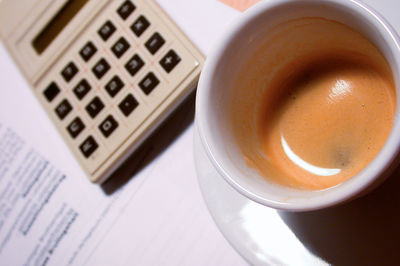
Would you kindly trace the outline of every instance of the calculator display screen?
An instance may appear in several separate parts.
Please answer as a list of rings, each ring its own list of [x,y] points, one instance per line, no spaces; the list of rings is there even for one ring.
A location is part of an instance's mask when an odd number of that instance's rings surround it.
[[[64,5],[59,11],[33,40],[32,44],[34,48],[38,54],[42,54],[45,50],[58,35],[67,25],[73,18],[83,7],[89,0],[68,0]]]

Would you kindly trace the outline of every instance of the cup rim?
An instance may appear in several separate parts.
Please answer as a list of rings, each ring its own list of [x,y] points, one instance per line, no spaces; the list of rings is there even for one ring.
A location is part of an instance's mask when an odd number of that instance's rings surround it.
[[[208,157],[217,171],[233,188],[246,197],[263,205],[277,209],[289,211],[309,211],[329,207],[345,201],[362,192],[373,183],[383,174],[394,160],[397,155],[400,145],[400,112],[399,108],[400,90],[400,84],[396,84],[396,111],[391,132],[386,141],[384,146],[374,159],[363,169],[368,169],[368,171],[363,171],[346,181],[336,186],[323,190],[328,192],[321,197],[318,197],[318,201],[312,199],[300,202],[289,202],[273,200],[260,196],[233,179],[229,167],[220,164],[223,154],[212,145],[211,129],[207,121],[206,109],[209,96],[211,92],[213,76],[219,63],[223,56],[226,49],[235,38],[251,20],[276,7],[294,3],[290,0],[282,0],[280,1],[261,1],[242,14],[240,18],[230,25],[225,33],[211,52],[207,58],[199,81],[196,100],[196,123],[201,142],[205,150]],[[399,38],[396,32],[384,18],[372,8],[367,5],[356,0],[324,0],[319,3],[329,3],[344,8],[349,9],[358,14],[358,19],[369,21],[378,29],[380,34],[386,37],[386,42],[390,48],[390,50],[395,52],[395,64],[400,68],[400,51]],[[302,3],[315,3],[315,1],[309,0],[296,0],[297,4]]]

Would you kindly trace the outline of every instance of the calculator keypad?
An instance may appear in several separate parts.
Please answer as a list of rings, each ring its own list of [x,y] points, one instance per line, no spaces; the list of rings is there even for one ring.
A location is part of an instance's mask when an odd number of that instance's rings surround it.
[[[73,62],[69,62],[62,71],[61,74],[66,82],[68,82],[77,74],[78,70],[78,69],[74,63]]]
[[[105,106],[104,104],[99,97],[96,96],[86,107],[86,110],[91,118],[95,118]]]
[[[146,29],[150,26],[150,22],[147,20],[145,16],[142,15],[132,24],[131,29],[136,36],[139,37],[143,34]]]
[[[73,90],[74,93],[76,97],[80,100],[82,100],[88,93],[91,89],[91,86],[86,79],[82,79]]]
[[[43,104],[51,107],[54,120],[70,147],[88,172],[93,174],[134,134],[181,83],[189,75],[198,67],[199,63],[156,13],[146,0],[121,0],[108,2],[107,12],[102,13],[94,19],[61,59],[53,66],[52,70],[39,84]]]
[[[82,132],[85,127],[84,123],[82,121],[79,117],[77,117],[68,125],[67,129],[72,138],[74,138],[74,139]]]
[[[153,72],[150,72],[140,81],[139,86],[146,95],[149,95],[156,87],[160,82]]]
[[[149,52],[153,55],[163,46],[165,42],[164,38],[159,34],[161,33],[155,32],[150,38],[145,44],[145,45]]]
[[[97,143],[93,137],[91,136],[89,136],[79,147],[82,152],[83,155],[87,158],[99,147]]]
[[[116,28],[111,21],[108,20],[98,31],[98,33],[101,37],[103,41],[107,41],[116,30]]]
[[[160,64],[167,73],[170,73],[181,60],[181,59],[177,53],[173,50],[171,49],[159,62]]]
[[[126,20],[130,15],[136,8],[136,7],[131,1],[127,0],[118,8],[117,12],[123,20]]]
[[[106,73],[110,68],[110,66],[107,61],[103,58],[101,59],[100,59],[92,69],[92,70],[94,74],[97,78],[97,79],[101,79]]]
[[[126,117],[130,115],[132,112],[138,105],[139,104],[132,94],[128,94],[118,106],[121,111]]]
[[[110,115],[99,125],[99,129],[106,138],[108,138],[114,131],[118,126],[118,122],[116,121],[112,115]]]
[[[111,49],[116,57],[119,58],[129,49],[130,45],[126,40],[125,38],[121,37],[113,46]]]
[[[105,89],[109,95],[111,97],[115,97],[121,89],[125,86],[122,80],[116,75],[106,84]]]
[[[45,89],[44,94],[44,95],[48,102],[54,101],[52,100],[59,94],[60,90],[58,86],[55,82],[53,82]]]
[[[71,112],[73,108],[67,99],[65,99],[56,107],[55,111],[59,119],[62,120]]]
[[[90,41],[89,41],[80,51],[79,53],[84,61],[87,62],[88,62],[97,51],[97,49],[94,44]]]
[[[135,54],[125,65],[126,70],[128,71],[131,76],[133,76],[143,67],[145,63],[141,58],[139,55]]]

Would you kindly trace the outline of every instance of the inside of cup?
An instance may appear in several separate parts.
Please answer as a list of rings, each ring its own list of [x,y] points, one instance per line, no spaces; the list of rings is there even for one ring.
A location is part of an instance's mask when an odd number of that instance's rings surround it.
[[[270,179],[262,177],[259,171],[252,164],[252,159],[245,154],[257,153],[264,157],[259,147],[257,132],[257,111],[264,93],[265,85],[270,78],[286,64],[286,60],[306,54],[311,50],[319,49],[311,38],[289,38],[283,42],[271,44],[275,39],[271,36],[278,25],[303,18],[321,18],[335,21],[346,25],[362,34],[379,49],[389,63],[393,73],[398,73],[398,60],[393,52],[397,49],[392,35],[380,19],[368,9],[355,2],[331,1],[290,1],[283,4],[275,4],[264,3],[251,10],[241,22],[244,26],[233,32],[225,42],[225,49],[218,59],[210,85],[212,93],[207,94],[208,107],[207,116],[213,118],[206,122],[210,133],[208,140],[219,169],[227,179],[237,189],[254,200],[272,207],[287,209],[310,209],[330,205],[350,197],[371,183],[376,176],[383,171],[387,164],[388,157],[393,157],[399,138],[394,131],[399,124],[397,116],[394,122],[393,133],[389,137],[387,142],[374,161],[374,167],[368,166],[360,173],[343,184],[328,189],[312,191],[301,189],[295,189],[280,185]],[[338,43],[343,46],[348,46],[351,51],[351,43]],[[249,68],[249,61],[251,57],[254,63],[253,67]],[[398,76],[394,74],[395,84],[398,84]],[[266,45],[269,49],[259,49]],[[322,36],[315,35],[316,40]],[[278,174],[271,171],[271,175]],[[292,53],[285,54],[286,50]]]

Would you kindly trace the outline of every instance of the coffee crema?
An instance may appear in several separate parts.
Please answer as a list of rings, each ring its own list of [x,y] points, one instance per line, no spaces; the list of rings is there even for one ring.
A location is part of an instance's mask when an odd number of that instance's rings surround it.
[[[302,189],[325,189],[339,184],[354,176],[369,164],[381,149],[390,133],[396,107],[396,94],[391,70],[385,59],[376,47],[359,33],[340,23],[320,18],[304,18],[287,22],[272,29],[261,45],[245,64],[235,85],[236,101],[232,107],[234,132],[248,165],[256,169],[266,178],[284,185]],[[249,114],[254,114],[254,118],[249,120]]]

